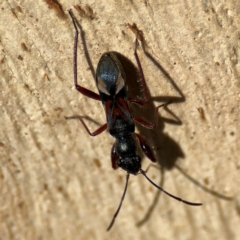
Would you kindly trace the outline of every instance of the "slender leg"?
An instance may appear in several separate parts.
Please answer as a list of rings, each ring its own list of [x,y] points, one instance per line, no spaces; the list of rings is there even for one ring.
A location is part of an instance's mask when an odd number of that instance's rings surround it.
[[[89,135],[93,136],[97,136],[98,135],[107,129],[107,123],[106,123],[93,132],[92,131],[91,133],[89,129],[83,120],[81,116],[75,116],[71,117],[66,117],[64,118],[68,120],[71,119],[78,119],[82,124],[84,128],[85,128]]]
[[[116,151],[116,144],[114,143],[111,150],[111,157],[112,167],[114,170],[118,169],[118,165],[117,162],[119,158],[119,156]]]
[[[152,162],[156,162],[156,159],[153,152],[151,148],[147,142],[142,136],[137,133],[135,133],[135,134],[139,141],[140,145],[141,148],[144,153]]]
[[[144,98],[142,99],[129,99],[130,102],[136,103],[142,105],[146,105],[148,104],[150,99],[147,86],[145,78],[141,64],[137,53],[137,48],[139,44],[138,43],[138,32],[137,34],[135,44],[135,49],[134,53],[137,63],[138,67],[141,77],[143,85],[144,93]]]
[[[169,104],[170,103],[166,103],[162,104],[155,108],[155,112],[154,121],[153,123],[147,121],[139,117],[134,117],[134,120],[143,126],[150,129],[155,129],[157,127],[158,121],[158,117],[159,117],[158,113],[158,109],[165,106]]]
[[[146,174],[150,169],[152,167],[158,169],[156,170],[161,170],[162,173],[163,168],[159,165],[154,164],[150,163],[146,169],[147,170],[143,170]]]
[[[78,41],[78,37],[79,33],[75,22],[74,16],[71,9],[70,11],[69,9],[69,13],[72,19],[73,24],[76,32],[75,36],[74,47],[74,83],[77,90],[78,91],[84,95],[90,98],[97,100],[101,100],[100,96],[94,92],[78,85],[77,76],[77,57]]]
[[[134,99],[130,98],[129,100],[130,102],[145,106],[148,105],[150,98],[145,78],[141,64],[140,60],[137,53],[138,41],[138,35],[139,33],[137,32],[135,44],[135,49],[134,53],[137,63],[141,77],[143,85],[144,91],[144,98],[142,99]],[[160,107],[168,105],[171,102],[163,104],[155,108],[155,114],[154,123],[151,123],[139,117],[134,117],[135,121],[136,121],[145,127],[149,128],[150,129],[155,129],[157,125],[158,119],[158,110]]]

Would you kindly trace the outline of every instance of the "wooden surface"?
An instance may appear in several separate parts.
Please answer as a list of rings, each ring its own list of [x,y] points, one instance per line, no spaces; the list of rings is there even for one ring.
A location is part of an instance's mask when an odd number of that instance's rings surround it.
[[[240,2],[235,0],[223,1],[165,1],[161,0],[131,1],[71,1],[61,0],[62,14],[57,5],[52,2],[27,0],[23,1],[0,1],[0,55],[0,127],[0,239],[71,239],[161,239],[185,239],[228,239],[235,240],[240,239],[240,161],[240,116],[239,112],[240,98],[240,67],[239,62],[240,16]],[[203,202],[203,207],[193,207],[185,205],[157,192],[142,176],[131,176],[127,195],[119,216],[111,232],[105,231],[118,205],[125,183],[125,172],[121,170],[113,171],[110,164],[110,150],[114,140],[107,132],[93,138],[88,135],[78,121],[66,121],[64,117],[75,115],[87,116],[96,122],[87,120],[87,124],[93,130],[106,121],[101,104],[83,96],[76,91],[73,84],[73,52],[74,28],[66,11],[71,8],[85,33],[85,40],[92,63],[95,69],[102,53],[116,50],[136,65],[133,53],[135,35],[126,25],[135,23],[144,35],[147,50],[151,57],[146,56],[140,46],[139,54],[151,95],[156,101],[151,103],[150,108],[167,100],[173,101],[169,108],[183,124],[165,120],[174,118],[166,109],[160,109],[161,116],[157,131],[139,130],[156,150],[159,163],[164,166],[164,172],[151,167],[147,175],[157,183],[162,179],[164,188],[171,193],[190,201]],[[96,91],[94,79],[87,63],[82,41],[80,39],[78,71],[79,81],[83,86]],[[80,16],[77,10],[72,7],[77,3],[86,14]],[[139,109],[145,118],[153,117],[146,113],[146,109]],[[143,170],[148,166],[149,160],[143,159]],[[190,175],[197,183],[190,181],[186,174]],[[231,202],[221,195],[233,197]]]

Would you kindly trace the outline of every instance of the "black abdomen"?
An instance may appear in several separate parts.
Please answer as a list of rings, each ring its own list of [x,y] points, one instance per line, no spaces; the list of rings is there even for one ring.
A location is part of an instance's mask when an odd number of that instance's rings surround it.
[[[109,132],[113,137],[118,138],[122,138],[123,136],[127,136],[133,134],[135,130],[135,126],[133,121],[133,119],[131,123],[121,118],[116,118],[114,125],[110,126],[109,127]]]

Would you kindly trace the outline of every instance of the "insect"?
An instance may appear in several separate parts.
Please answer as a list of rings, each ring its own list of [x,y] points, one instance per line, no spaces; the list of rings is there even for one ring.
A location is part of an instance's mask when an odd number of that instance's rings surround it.
[[[142,136],[135,132],[135,121],[148,128],[153,129],[156,127],[158,119],[158,109],[166,104],[156,107],[155,112],[155,120],[153,124],[139,117],[133,115],[130,105],[132,103],[143,105],[148,105],[149,99],[146,83],[141,64],[137,53],[138,41],[138,35],[136,38],[134,55],[141,75],[144,91],[144,99],[134,99],[128,97],[128,90],[126,84],[126,77],[122,65],[115,52],[108,52],[103,54],[100,59],[97,68],[95,80],[99,93],[98,94],[79,85],[77,79],[77,59],[78,37],[79,34],[72,10],[68,10],[70,15],[76,32],[74,46],[74,81],[76,89],[82,94],[88,97],[102,102],[106,115],[106,123],[93,132],[91,132],[83,120],[80,116],[74,117],[68,117],[68,119],[77,118],[82,124],[90,136],[95,136],[108,129],[111,136],[113,136],[116,140],[112,147],[111,154],[111,160],[113,169],[121,168],[127,172],[125,186],[119,206],[113,217],[111,222],[107,229],[108,232],[111,229],[120,210],[126,194],[130,174],[134,175],[141,174],[153,185],[158,189],[173,198],[186,204],[194,206],[199,206],[203,204],[199,203],[194,203],[186,201],[169,193],[154,183],[141,168],[141,158],[136,153],[138,144],[139,144],[143,152],[154,164],[156,161],[154,154],[150,146]]]

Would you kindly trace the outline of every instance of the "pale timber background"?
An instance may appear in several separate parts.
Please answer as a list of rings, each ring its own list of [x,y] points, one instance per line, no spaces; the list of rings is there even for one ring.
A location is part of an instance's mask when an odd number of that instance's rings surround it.
[[[240,29],[240,2],[236,0],[200,1],[187,0],[173,1],[154,0],[130,1],[87,1],[59,0],[65,14],[56,11],[59,5],[52,1],[16,1],[0,1],[0,105],[0,239],[57,239],[161,239],[193,240],[204,239],[240,239],[240,161],[240,115],[239,111],[240,97]],[[92,63],[95,69],[102,53],[116,50],[136,65],[133,53],[135,35],[126,25],[135,23],[144,34],[146,47],[152,58],[148,58],[140,46],[139,53],[151,96],[158,100],[176,99],[168,108],[183,122],[180,126],[165,120],[172,117],[166,109],[161,109],[158,129],[154,131],[141,131],[155,149],[159,163],[165,167],[163,172],[152,167],[147,174],[157,183],[162,180],[164,188],[174,194],[187,200],[204,203],[203,207],[191,207],[178,202],[162,194],[156,195],[158,191],[141,176],[131,176],[127,195],[119,216],[111,232],[105,231],[118,205],[125,183],[125,172],[121,170],[113,171],[110,164],[110,151],[114,139],[106,132],[94,138],[89,136],[78,121],[65,121],[65,116],[77,115],[87,116],[95,121],[86,121],[92,131],[105,122],[105,115],[101,104],[83,96],[76,91],[73,84],[73,54],[74,28],[67,12],[71,7],[85,34],[85,40]],[[87,63],[82,41],[80,38],[78,71],[79,81],[83,86],[96,91],[94,79]],[[179,167],[198,182],[194,183],[184,176]],[[142,107],[143,117],[152,118]],[[144,157],[143,164],[144,170],[148,165],[149,161]],[[78,5],[83,11],[78,12],[72,5]],[[221,195],[233,197],[231,202]],[[151,107],[161,103],[155,101],[151,103]]]

